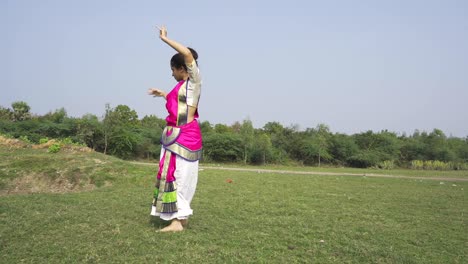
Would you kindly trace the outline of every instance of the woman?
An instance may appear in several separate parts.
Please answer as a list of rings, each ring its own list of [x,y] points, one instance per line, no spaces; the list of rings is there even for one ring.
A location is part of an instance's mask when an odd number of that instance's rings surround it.
[[[162,219],[172,223],[161,230],[161,232],[176,231],[182,231],[186,225],[189,217],[193,212],[190,206],[191,201],[195,192],[198,176],[198,162],[201,156],[202,146],[202,140],[200,128],[197,120],[198,116],[198,105],[201,89],[201,81],[197,64],[198,54],[192,49],[184,46],[175,41],[168,38],[166,29],[163,25],[160,29],[160,39],[178,52],[172,57],[171,62],[172,75],[178,83],[171,92],[167,93],[158,89],[149,89],[148,93],[156,97],[162,97],[166,99],[166,108],[169,114],[166,119],[167,125],[163,132],[161,140],[162,145],[161,154],[151,215],[158,216]]]

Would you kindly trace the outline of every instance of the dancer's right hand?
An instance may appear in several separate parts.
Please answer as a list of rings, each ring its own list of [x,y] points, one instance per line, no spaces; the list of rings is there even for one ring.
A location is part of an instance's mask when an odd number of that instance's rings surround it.
[[[166,94],[167,95],[164,91],[158,89],[152,88],[151,87],[148,91],[149,96],[150,95],[153,95],[155,97],[162,97],[166,98]]]

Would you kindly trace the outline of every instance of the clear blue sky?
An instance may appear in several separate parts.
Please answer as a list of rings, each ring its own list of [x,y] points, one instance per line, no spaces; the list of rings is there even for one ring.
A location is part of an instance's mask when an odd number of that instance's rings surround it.
[[[447,134],[459,137],[468,136],[468,1],[460,0],[370,0],[354,1],[342,0],[322,1],[308,0],[268,1],[264,0],[208,1],[47,0],[0,0],[0,27],[2,39],[0,43],[0,105],[9,108],[14,101],[27,101],[33,113],[42,114],[64,107],[70,116],[80,117],[88,112],[102,117],[106,102],[113,107],[124,104],[137,111],[140,118],[146,115],[166,116],[163,100],[146,95],[147,88],[154,87],[168,91],[175,85],[168,62],[175,52],[159,40],[155,25],[166,25],[170,37],[197,50],[200,54],[199,63],[204,81],[200,106],[200,120],[229,125],[249,118],[257,128],[270,121],[278,121],[285,126],[298,125],[302,129],[315,127],[319,123],[327,124],[332,131],[351,134],[369,130],[413,133],[415,129],[428,132],[437,127]]]

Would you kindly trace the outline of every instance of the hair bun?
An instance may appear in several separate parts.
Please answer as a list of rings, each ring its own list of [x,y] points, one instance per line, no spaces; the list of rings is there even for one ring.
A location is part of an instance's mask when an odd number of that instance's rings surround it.
[[[193,49],[189,47],[188,48],[190,51],[194,59],[197,60],[198,58],[198,53]]]

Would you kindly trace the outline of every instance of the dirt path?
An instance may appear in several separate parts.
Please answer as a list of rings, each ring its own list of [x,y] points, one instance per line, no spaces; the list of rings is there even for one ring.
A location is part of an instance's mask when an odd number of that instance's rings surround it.
[[[425,177],[419,176],[414,176],[392,175],[384,174],[362,173],[349,173],[327,172],[299,171],[281,170],[256,169],[248,168],[217,167],[205,166],[200,166],[200,169],[213,170],[239,171],[253,172],[260,173],[267,173],[290,174],[313,175],[338,176],[352,176],[384,178],[389,178],[412,179],[428,180],[443,181],[447,181],[468,182],[468,178],[453,178],[435,177],[429,176]],[[154,163],[134,162],[130,162],[134,164],[152,166],[158,166]]]

